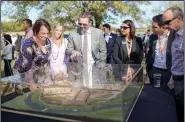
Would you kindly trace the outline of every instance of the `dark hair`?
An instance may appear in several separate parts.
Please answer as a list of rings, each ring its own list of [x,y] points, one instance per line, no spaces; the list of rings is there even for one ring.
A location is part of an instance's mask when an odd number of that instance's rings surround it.
[[[89,20],[89,22],[93,22],[93,20],[90,12],[83,12],[82,14],[81,12],[80,18],[88,18]]]
[[[38,19],[33,26],[33,34],[36,35],[37,35],[40,30],[40,29],[42,25],[46,27],[50,33],[51,30],[51,27],[49,23],[47,23],[49,22],[44,19]]]
[[[106,23],[106,24],[103,25],[103,27],[105,27],[109,29],[110,31],[111,27],[110,25]]]
[[[9,43],[12,44],[12,39],[11,39],[11,36],[9,34],[3,34],[5,40],[6,39],[6,41],[5,41],[6,42],[6,45]],[[6,41],[8,41],[7,43]]]
[[[147,32],[150,32],[150,29],[148,29]]]
[[[117,32],[121,33],[121,30],[120,29],[116,29],[116,33]]]
[[[132,40],[135,36],[135,26],[132,20],[126,20],[122,22],[126,24],[129,26],[130,30],[130,36]]]
[[[152,21],[157,23],[159,27],[160,27],[164,26],[163,19],[163,14],[161,14],[154,16],[152,19]]]
[[[31,28],[32,26],[32,20],[28,19],[26,19],[22,20],[27,22],[26,23],[30,25]]]
[[[184,16],[182,9],[181,8],[177,6],[174,6],[169,8],[165,11],[171,10],[173,15],[173,17],[181,16],[183,20],[183,14]]]

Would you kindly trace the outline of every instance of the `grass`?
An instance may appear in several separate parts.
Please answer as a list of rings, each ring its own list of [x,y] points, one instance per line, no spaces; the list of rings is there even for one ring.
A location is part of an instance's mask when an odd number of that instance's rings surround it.
[[[95,111],[87,112],[82,112],[74,115],[81,116],[87,116],[92,117],[105,119],[112,120],[119,120],[123,119],[121,118],[122,116],[124,120],[126,117],[126,116],[130,110],[131,107],[134,100],[137,96],[140,89],[141,88],[133,87],[129,86],[125,91],[123,94],[123,97],[121,101],[121,95],[114,99],[102,104],[97,104],[95,103],[90,105],[72,106],[68,106],[54,105],[50,104],[49,106],[39,100],[40,93],[41,91],[32,92],[32,99],[31,97],[32,102],[39,104],[46,107],[47,109],[62,110],[70,110],[72,111],[76,109],[77,110],[81,109],[85,110],[87,109],[98,108],[102,107],[106,105],[107,106],[116,104],[120,104],[120,107],[116,107],[109,109],[104,109]],[[24,100],[27,96],[26,95],[28,94],[24,94],[24,95],[16,97],[16,98],[1,105],[3,106],[13,108],[20,110],[25,110],[38,111],[25,104]],[[122,104],[126,105],[122,108],[121,109],[121,104]]]
[[[120,104],[120,107],[115,107],[111,109],[105,109],[96,111],[88,112],[88,115],[87,112],[83,113],[84,112],[77,114],[79,115],[83,115],[91,117],[101,118],[113,120],[120,120],[121,118],[121,116],[122,114],[125,120],[127,113],[131,110],[129,110],[134,100],[138,95],[140,88],[134,87],[129,86],[125,91],[123,94],[123,101],[121,100],[121,96],[119,96],[115,99],[114,99],[102,104],[102,103],[97,104],[97,103],[80,106],[70,106],[64,105],[66,106],[50,104],[49,107],[43,100],[39,100],[39,97],[40,93],[38,92],[33,93],[32,100],[32,102],[34,102],[46,107],[47,109],[64,110],[70,110],[72,111],[76,109],[77,110],[81,109],[85,110],[87,109],[98,108],[102,107],[106,105],[107,106],[111,105]],[[123,111],[121,114],[121,103],[125,104],[126,106],[123,107]]]
[[[36,111],[34,109],[27,105],[24,101],[24,100],[27,96],[26,95],[28,94],[24,94],[24,95],[16,97],[16,98],[5,103],[1,104],[1,106],[12,108],[20,110],[27,110]]]
[[[98,118],[112,120],[119,120],[117,121],[121,120],[121,117],[124,116],[125,116],[125,114],[121,112],[121,107],[119,108],[114,108],[106,110],[104,110],[93,112],[88,112],[88,114],[86,113],[81,113],[81,115],[85,115],[86,116]],[[126,109],[126,108],[127,107],[123,108]]]
[[[6,91],[4,95],[7,95],[12,93],[12,89],[11,84],[3,83],[2,82],[0,86],[1,88],[0,92],[1,90],[1,95],[4,91],[5,90]],[[4,61],[1,61],[1,75],[0,73],[1,77],[1,78],[5,77],[4,66]],[[12,60],[11,65],[11,67],[13,67],[15,63],[15,60]],[[9,85],[9,86],[8,87],[8,85]]]
[[[4,77],[5,77],[4,68],[4,62],[5,61],[1,60],[1,66],[0,64],[1,68],[1,78]],[[12,69],[14,65],[16,60],[12,60],[11,65]],[[17,55],[18,54],[14,55],[17,56]]]

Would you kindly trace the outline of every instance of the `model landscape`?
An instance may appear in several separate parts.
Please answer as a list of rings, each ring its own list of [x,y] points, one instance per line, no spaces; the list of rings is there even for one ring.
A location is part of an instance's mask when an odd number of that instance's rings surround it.
[[[46,113],[50,113],[58,115],[62,114],[63,115],[68,115],[94,118],[116,121],[125,120],[129,111],[131,106],[132,106],[133,102],[138,95],[143,85],[137,85],[131,86],[129,85],[131,81],[128,82],[124,81],[120,81],[114,80],[115,78],[111,76],[113,78],[107,83],[97,84],[93,84],[95,87],[91,88],[82,85],[75,85],[83,81],[71,79],[70,76],[66,76],[66,74],[62,73],[57,75],[54,81],[49,80],[45,75],[39,75],[39,79],[43,81],[38,83],[42,86],[37,90],[28,92],[2,103],[2,107],[12,108],[18,110],[23,110],[35,112],[41,112],[41,114]],[[102,85],[100,87],[96,87],[96,86]],[[139,75],[136,77],[140,77]],[[7,96],[9,95],[5,95],[5,97]],[[41,77],[44,76],[45,78]]]
[[[119,84],[105,84],[104,87],[106,90],[101,89],[97,89],[83,88],[78,88],[72,87],[72,83],[73,82],[65,80],[67,81],[59,81],[55,83],[55,84],[51,86],[43,87],[42,99],[46,102],[51,104],[68,105],[84,105],[91,102],[92,100],[104,97],[104,102],[114,98],[119,94],[117,93],[121,93],[122,92],[117,90],[119,89],[120,90],[124,88],[124,86],[122,86]],[[113,89],[118,89],[115,91],[111,89]],[[107,97],[106,99],[105,97],[106,95]]]

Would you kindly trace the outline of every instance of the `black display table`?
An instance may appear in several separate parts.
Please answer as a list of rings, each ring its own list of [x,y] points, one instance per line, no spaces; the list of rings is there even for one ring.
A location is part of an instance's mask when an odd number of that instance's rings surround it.
[[[177,122],[177,118],[176,111],[175,102],[173,96],[173,91],[168,88],[167,87],[166,85],[162,85],[160,88],[156,88],[151,85],[145,85],[141,94],[134,109],[135,110],[133,110],[128,122]]]

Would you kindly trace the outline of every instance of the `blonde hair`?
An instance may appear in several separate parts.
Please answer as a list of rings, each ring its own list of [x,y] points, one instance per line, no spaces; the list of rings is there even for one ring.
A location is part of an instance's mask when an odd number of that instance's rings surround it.
[[[62,32],[60,37],[61,43],[62,45],[64,42],[64,26],[61,24],[56,24],[53,28],[53,32],[54,34],[54,30],[57,26],[61,26],[62,28]]]

